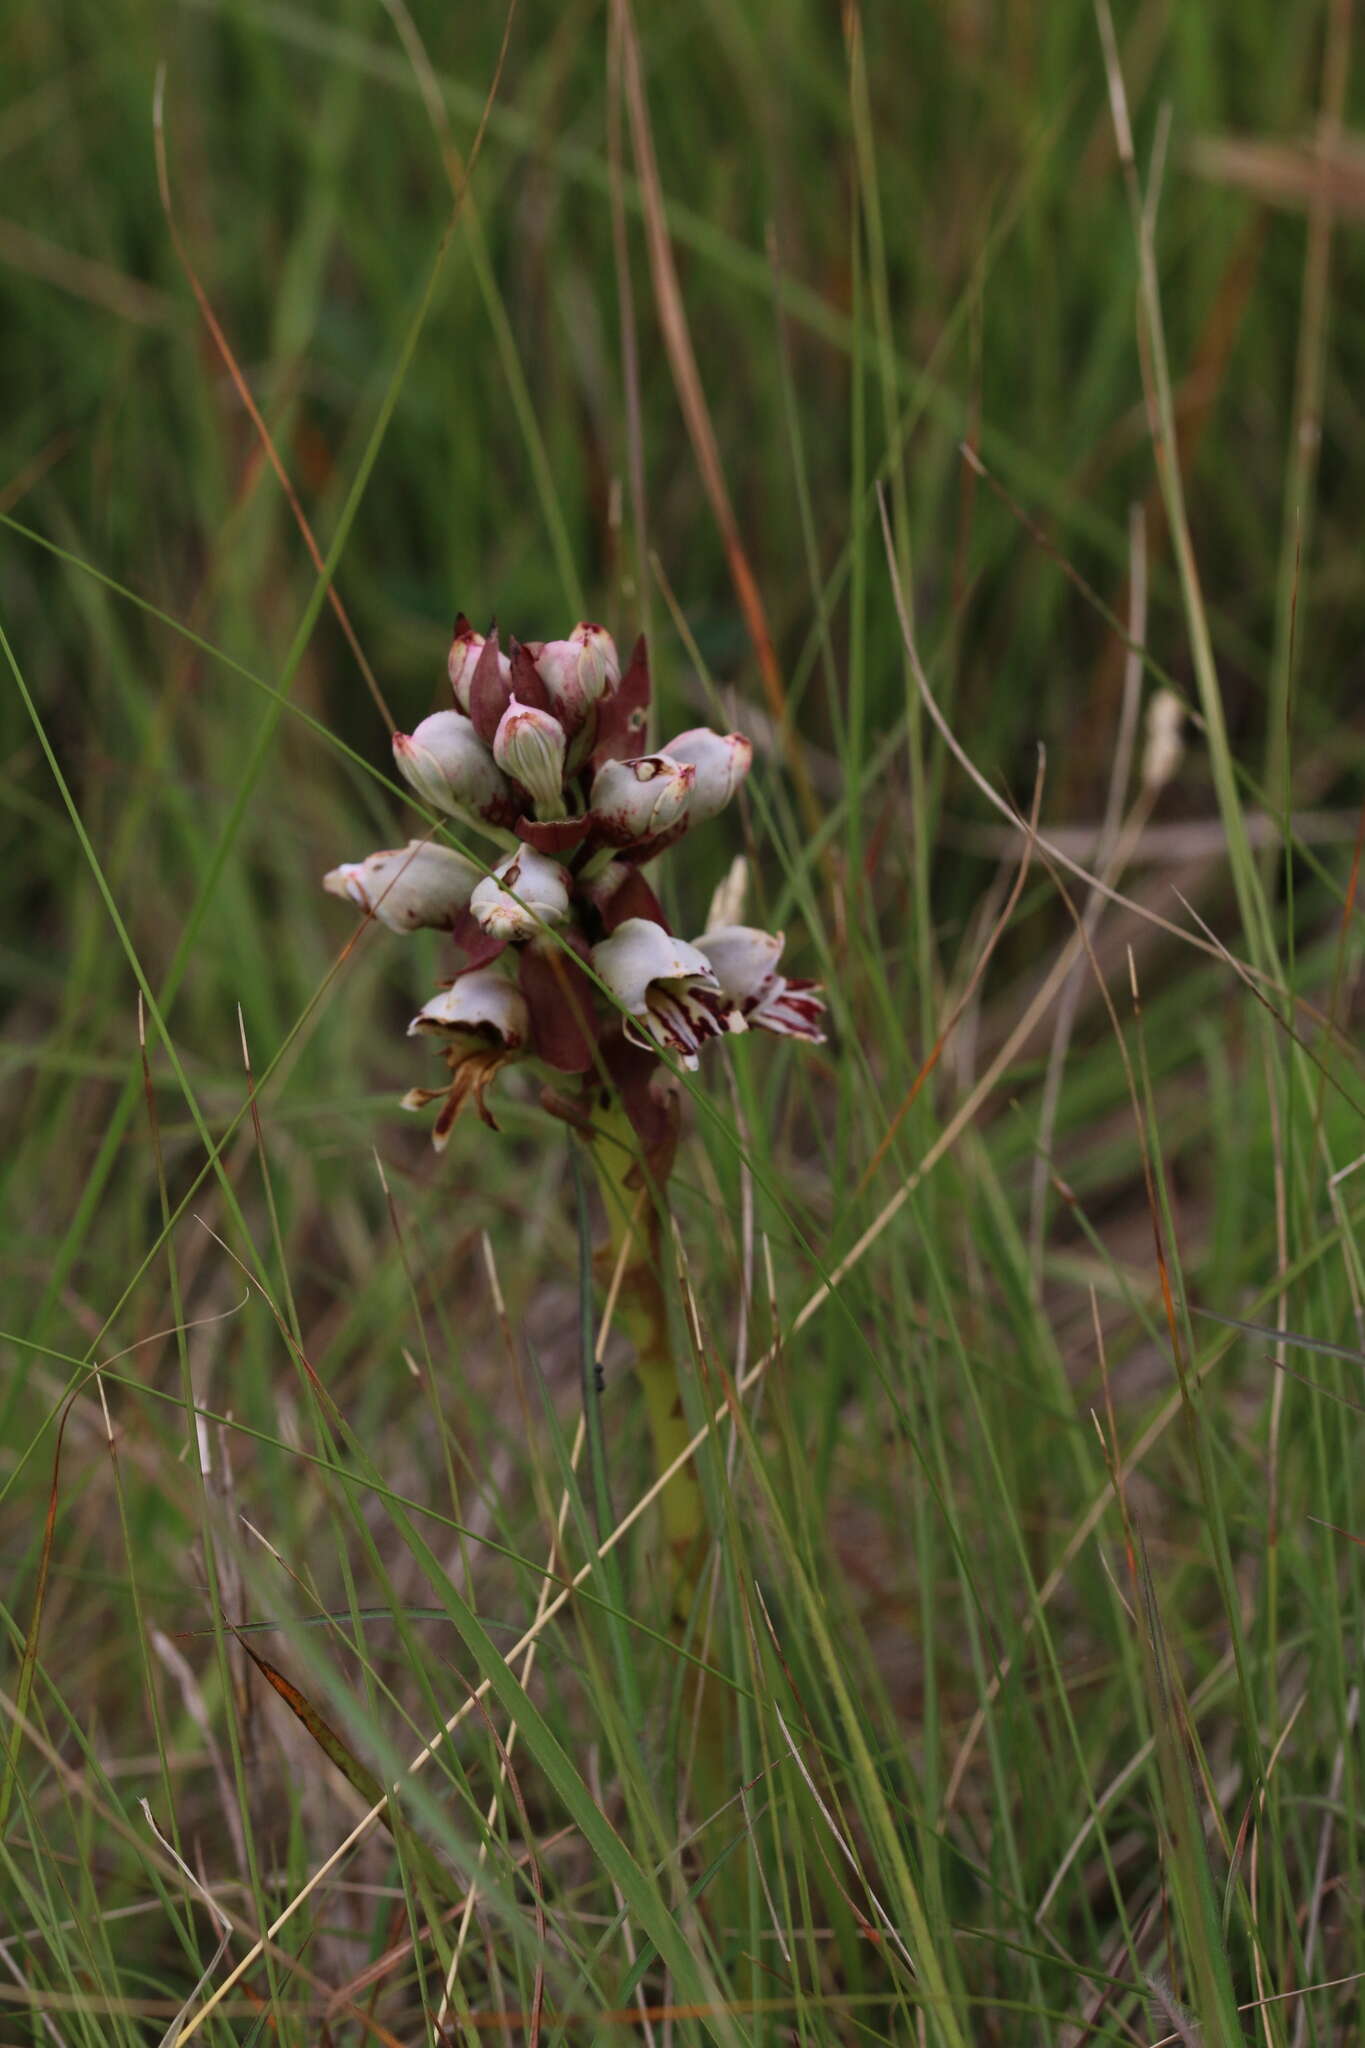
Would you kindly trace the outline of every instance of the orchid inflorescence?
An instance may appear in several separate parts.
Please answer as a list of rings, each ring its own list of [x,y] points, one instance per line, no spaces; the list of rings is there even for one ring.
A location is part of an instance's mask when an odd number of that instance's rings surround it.
[[[753,749],[745,737],[697,727],[681,733],[658,752],[641,753],[650,699],[648,657],[642,636],[623,673],[611,634],[583,622],[565,640],[500,647],[496,630],[481,636],[460,616],[448,659],[454,703],[393,740],[396,764],[424,804],[491,837],[504,854],[486,869],[454,849],[423,839],[331,870],[323,885],[396,930],[448,929],[466,964],[414,1017],[408,1031],[437,1040],[451,1072],[447,1087],[409,1091],[405,1108],[442,1100],[433,1139],[440,1150],[467,1100],[492,1124],[484,1093],[502,1067],[525,1059],[582,1082],[584,1102],[604,1084],[617,1090],[654,1171],[667,1174],[679,1126],[676,1083],[661,1054],[691,1070],[706,1039],[754,1028],[819,1042],[823,999],[814,984],[781,974],[782,935],[723,921],[691,944],[675,937],[643,870],[648,863],[723,808],[750,770]],[[587,1122],[589,1113],[551,1088],[544,1098],[559,1114]]]

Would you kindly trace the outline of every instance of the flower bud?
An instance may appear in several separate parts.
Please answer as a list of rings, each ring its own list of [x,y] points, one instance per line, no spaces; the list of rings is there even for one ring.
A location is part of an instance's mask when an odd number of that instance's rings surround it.
[[[736,854],[726,874],[713,893],[705,927],[707,931],[738,923],[743,913],[748,887],[748,863],[745,854]]]
[[[466,907],[479,876],[478,867],[455,851],[423,840],[412,840],[405,849],[376,851],[361,862],[345,863],[323,876],[323,886],[329,893],[346,898],[394,930],[409,931],[423,928],[448,929],[459,912]]]
[[[462,613],[458,618],[448,658],[448,673],[456,705],[462,713],[468,714],[470,707],[470,689],[475,668],[486,641],[486,636],[476,633]],[[506,678],[510,678],[510,660],[499,652],[497,656],[499,671]]]
[[[748,773],[752,762],[752,744],[745,736],[736,733],[721,735],[707,728],[692,728],[666,744],[663,752],[678,763],[694,766],[695,782],[686,813],[688,827],[710,820],[724,808]]]
[[[448,1041],[484,1041],[497,1043],[509,1051],[525,1045],[529,1030],[529,1015],[525,999],[515,984],[492,967],[471,970],[429,1000],[408,1027],[408,1035],[433,1035]]]
[[[592,949],[592,967],[625,1014],[624,1035],[639,1047],[672,1051],[688,1069],[696,1068],[698,1047],[707,1037],[745,1028],[742,1017],[721,995],[719,982],[706,957],[696,948],[671,936],[661,926],[643,918],[626,919],[611,936]]]
[[[591,709],[620,679],[619,657],[611,635],[602,627],[585,622],[575,627],[567,639],[545,643],[536,657],[536,665],[548,689],[553,706],[567,733],[573,735],[582,726]]]
[[[469,907],[481,930],[492,939],[516,943],[531,939],[546,926],[563,924],[569,913],[569,878],[561,865],[526,845],[497,865],[492,876],[479,881],[471,894]]]
[[[677,823],[689,808],[696,770],[689,764],[681,764],[665,753],[605,763],[593,779],[590,802],[594,817],[604,838],[612,845],[624,846],[655,837]]]
[[[527,790],[540,817],[555,817],[564,815],[563,780],[566,746],[564,729],[550,713],[525,704],[513,695],[500,719],[493,742],[493,755],[498,766]]]
[[[396,763],[409,784],[429,807],[449,814],[469,810],[485,818],[507,807],[510,792],[506,781],[469,719],[455,711],[442,711],[423,719],[412,735],[394,734],[393,745]]]
[[[776,970],[784,942],[783,935],[735,924],[706,931],[696,946],[711,967],[724,1000],[734,1005],[749,1027],[823,1043],[821,1019],[825,1001],[815,982],[787,978]]]

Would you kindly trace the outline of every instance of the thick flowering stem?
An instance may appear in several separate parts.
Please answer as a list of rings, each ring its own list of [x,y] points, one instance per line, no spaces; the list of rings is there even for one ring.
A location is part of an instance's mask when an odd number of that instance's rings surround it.
[[[678,1365],[673,1348],[661,1262],[664,1191],[648,1184],[635,1135],[620,1103],[596,1114],[589,1149],[607,1217],[608,1243],[598,1262],[605,1287],[615,1290],[615,1320],[631,1340],[648,1419],[655,1470],[665,1473],[690,1442],[692,1432],[685,1415]],[[694,1461],[689,1460],[664,1483],[660,1498],[672,1624],[678,1632],[689,1622],[705,1553],[706,1517]]]
[[[667,1213],[665,1188],[647,1177],[634,1131],[620,1100],[595,1114],[590,1149],[608,1219],[609,1239],[599,1267],[607,1288],[616,1287],[616,1317],[634,1343],[636,1368],[644,1395],[657,1474],[668,1472],[690,1445],[692,1434],[683,1403],[680,1364],[673,1348],[661,1260]],[[661,1571],[667,1589],[670,1636],[705,1657],[708,1633],[699,1610],[701,1579],[707,1553],[707,1518],[694,1458],[686,1458],[664,1483],[660,1497],[663,1543]],[[691,1758],[691,1805],[700,1824],[697,1852],[705,1866],[724,1846],[711,1821],[724,1809],[732,1791],[729,1769],[731,1712],[727,1688],[700,1663],[688,1663],[682,1683],[683,1749]],[[747,1897],[737,1893],[725,1910],[732,1921],[747,1913]]]

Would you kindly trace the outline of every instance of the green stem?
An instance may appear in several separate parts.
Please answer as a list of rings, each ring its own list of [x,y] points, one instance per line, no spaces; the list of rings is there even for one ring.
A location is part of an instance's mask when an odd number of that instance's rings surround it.
[[[589,1148],[608,1222],[608,1245],[597,1261],[605,1289],[615,1291],[614,1320],[632,1340],[647,1415],[656,1471],[666,1472],[691,1440],[670,1329],[661,1258],[665,1198],[661,1188],[649,1185],[630,1123],[618,1102],[597,1116]],[[705,1553],[706,1519],[695,1463],[689,1459],[665,1482],[660,1500],[674,1631],[680,1632],[691,1616]]]
[[[656,1472],[665,1474],[690,1446],[692,1433],[682,1395],[681,1363],[673,1349],[662,1256],[668,1213],[664,1188],[650,1173],[619,1099],[596,1113],[589,1146],[608,1220],[608,1242],[595,1261],[602,1284],[615,1298],[613,1321],[631,1337],[648,1419]],[[699,1823],[693,1853],[701,1869],[708,1868],[730,1844],[713,1819],[726,1808],[733,1789],[729,1765],[733,1716],[727,1686],[702,1663],[688,1662],[681,1679],[681,1734],[690,1762],[685,1799]],[[667,1591],[669,1630],[673,1643],[701,1649],[707,1640],[698,1603],[708,1547],[708,1524],[695,1459],[687,1456],[661,1487],[662,1573]],[[746,1927],[749,1907],[740,1863],[727,1863],[720,1893],[723,1921]]]

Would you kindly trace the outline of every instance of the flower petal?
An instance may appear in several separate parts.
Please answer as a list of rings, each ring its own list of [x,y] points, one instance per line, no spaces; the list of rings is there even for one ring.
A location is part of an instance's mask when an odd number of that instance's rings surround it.
[[[524,997],[512,981],[493,968],[483,967],[469,970],[427,1002],[408,1027],[409,1035],[429,1034],[441,1037],[480,1037],[495,1040],[513,1051],[524,1046],[529,1034],[529,1015]]]

